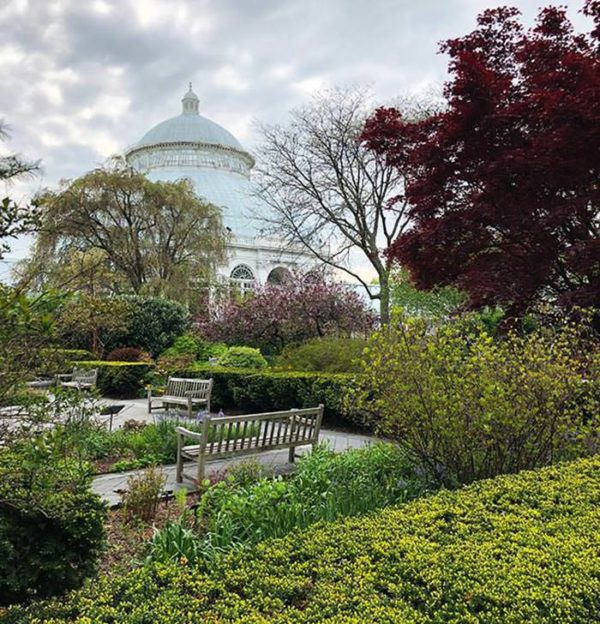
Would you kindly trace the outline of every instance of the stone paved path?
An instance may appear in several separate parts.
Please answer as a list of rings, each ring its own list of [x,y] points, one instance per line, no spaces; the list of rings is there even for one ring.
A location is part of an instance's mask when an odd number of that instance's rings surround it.
[[[94,479],[92,487],[111,506],[119,505],[121,498],[118,491],[126,489],[127,480],[130,475],[139,473],[141,471],[131,471],[124,473],[100,475]],[[374,441],[372,437],[361,435],[321,429],[320,441],[327,441],[332,449],[336,452],[340,452],[350,449],[363,447]],[[156,414],[160,419],[160,412],[153,412],[153,416],[147,413],[145,400],[136,399],[134,400],[104,401],[108,403],[126,404],[126,408],[118,415],[114,417],[113,428],[120,428],[125,421],[132,419],[147,422],[153,422]],[[293,465],[288,463],[288,449],[260,453],[254,457],[272,472],[279,474],[293,471]],[[163,466],[163,471],[166,477],[165,491],[172,492],[184,486],[188,491],[194,491],[193,482],[185,481],[178,485],[175,480],[175,465]],[[222,470],[233,463],[239,462],[241,458],[209,462],[206,467],[206,476]],[[300,447],[297,453],[310,452],[310,447]]]

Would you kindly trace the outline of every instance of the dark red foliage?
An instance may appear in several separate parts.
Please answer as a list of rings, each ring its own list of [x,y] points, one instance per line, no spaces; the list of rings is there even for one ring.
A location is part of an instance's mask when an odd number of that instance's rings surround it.
[[[478,17],[478,28],[467,36],[442,43],[441,50],[449,55],[451,79],[445,86],[446,110],[424,121],[409,123],[396,109],[380,108],[367,123],[362,137],[370,147],[407,173],[406,195],[412,207],[413,228],[397,239],[387,252],[409,269],[416,286],[426,289],[450,283],[468,292],[473,307],[499,303],[518,315],[540,300],[567,305],[600,306],[600,0],[586,1],[583,11],[596,25],[589,35],[576,34],[562,7],[541,9],[535,27],[526,32],[518,22],[519,10],[505,7],[486,11]]]
[[[112,350],[106,357],[107,361],[136,362],[141,362],[149,359],[149,355],[137,347],[123,347]]]
[[[280,351],[285,345],[327,335],[347,335],[368,333],[375,326],[376,316],[356,292],[345,285],[328,281],[323,279],[307,281],[297,277],[280,285],[266,284],[259,288],[250,296],[242,300],[233,299],[214,312],[209,320],[197,319],[196,328],[202,337],[211,340],[260,348],[266,354]]]

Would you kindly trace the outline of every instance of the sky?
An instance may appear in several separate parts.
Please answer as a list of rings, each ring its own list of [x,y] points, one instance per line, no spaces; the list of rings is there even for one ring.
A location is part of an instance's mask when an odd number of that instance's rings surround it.
[[[200,99],[200,112],[230,130],[251,152],[258,140],[254,122],[284,123],[289,110],[305,103],[312,94],[328,86],[369,85],[379,103],[441,85],[447,77],[447,59],[438,53],[438,41],[470,33],[480,10],[508,3],[523,10],[524,22],[530,25],[542,0],[193,0],[0,0],[0,118],[10,125],[11,139],[0,145],[1,153],[17,152],[42,162],[42,175],[35,180],[13,184],[7,191],[20,202],[40,188],[56,185],[60,179],[79,176],[136,141],[153,125],[180,112],[180,101],[190,80]],[[578,27],[586,28],[586,21],[578,12],[584,0],[561,1]],[[7,259],[10,263],[26,253],[27,241],[17,241]]]

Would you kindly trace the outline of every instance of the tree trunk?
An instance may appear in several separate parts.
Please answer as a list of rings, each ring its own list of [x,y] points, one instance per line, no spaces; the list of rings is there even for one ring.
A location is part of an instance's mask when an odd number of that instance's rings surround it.
[[[380,286],[380,319],[382,326],[389,324],[390,318],[390,296],[389,271],[384,273],[380,274],[379,278]]]

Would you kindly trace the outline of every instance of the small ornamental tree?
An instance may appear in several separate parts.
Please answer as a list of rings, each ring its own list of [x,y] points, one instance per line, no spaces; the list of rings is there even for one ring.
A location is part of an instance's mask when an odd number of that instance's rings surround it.
[[[250,296],[241,300],[232,299],[219,309],[206,321],[198,321],[197,328],[200,334],[209,340],[222,341],[232,345],[245,345],[258,348],[265,353],[279,352],[286,345],[328,335],[347,335],[356,333],[365,334],[374,327],[376,317],[357,293],[345,285],[325,280],[311,281],[296,279],[280,285],[267,284],[259,288]]]
[[[368,146],[406,175],[406,188],[402,198],[409,201],[414,228],[401,234],[387,252],[410,270],[413,282],[423,290],[450,284],[468,293],[472,307],[501,305],[511,315],[519,315],[538,302],[600,308],[600,58],[600,1],[586,0],[583,11],[596,25],[589,34],[576,34],[563,8],[542,8],[534,28],[526,32],[518,21],[519,10],[507,7],[484,11],[478,18],[478,28],[466,36],[444,42],[440,48],[450,56],[450,80],[445,87],[446,110],[423,121],[408,122],[397,109],[380,108],[367,123],[362,135]]]

